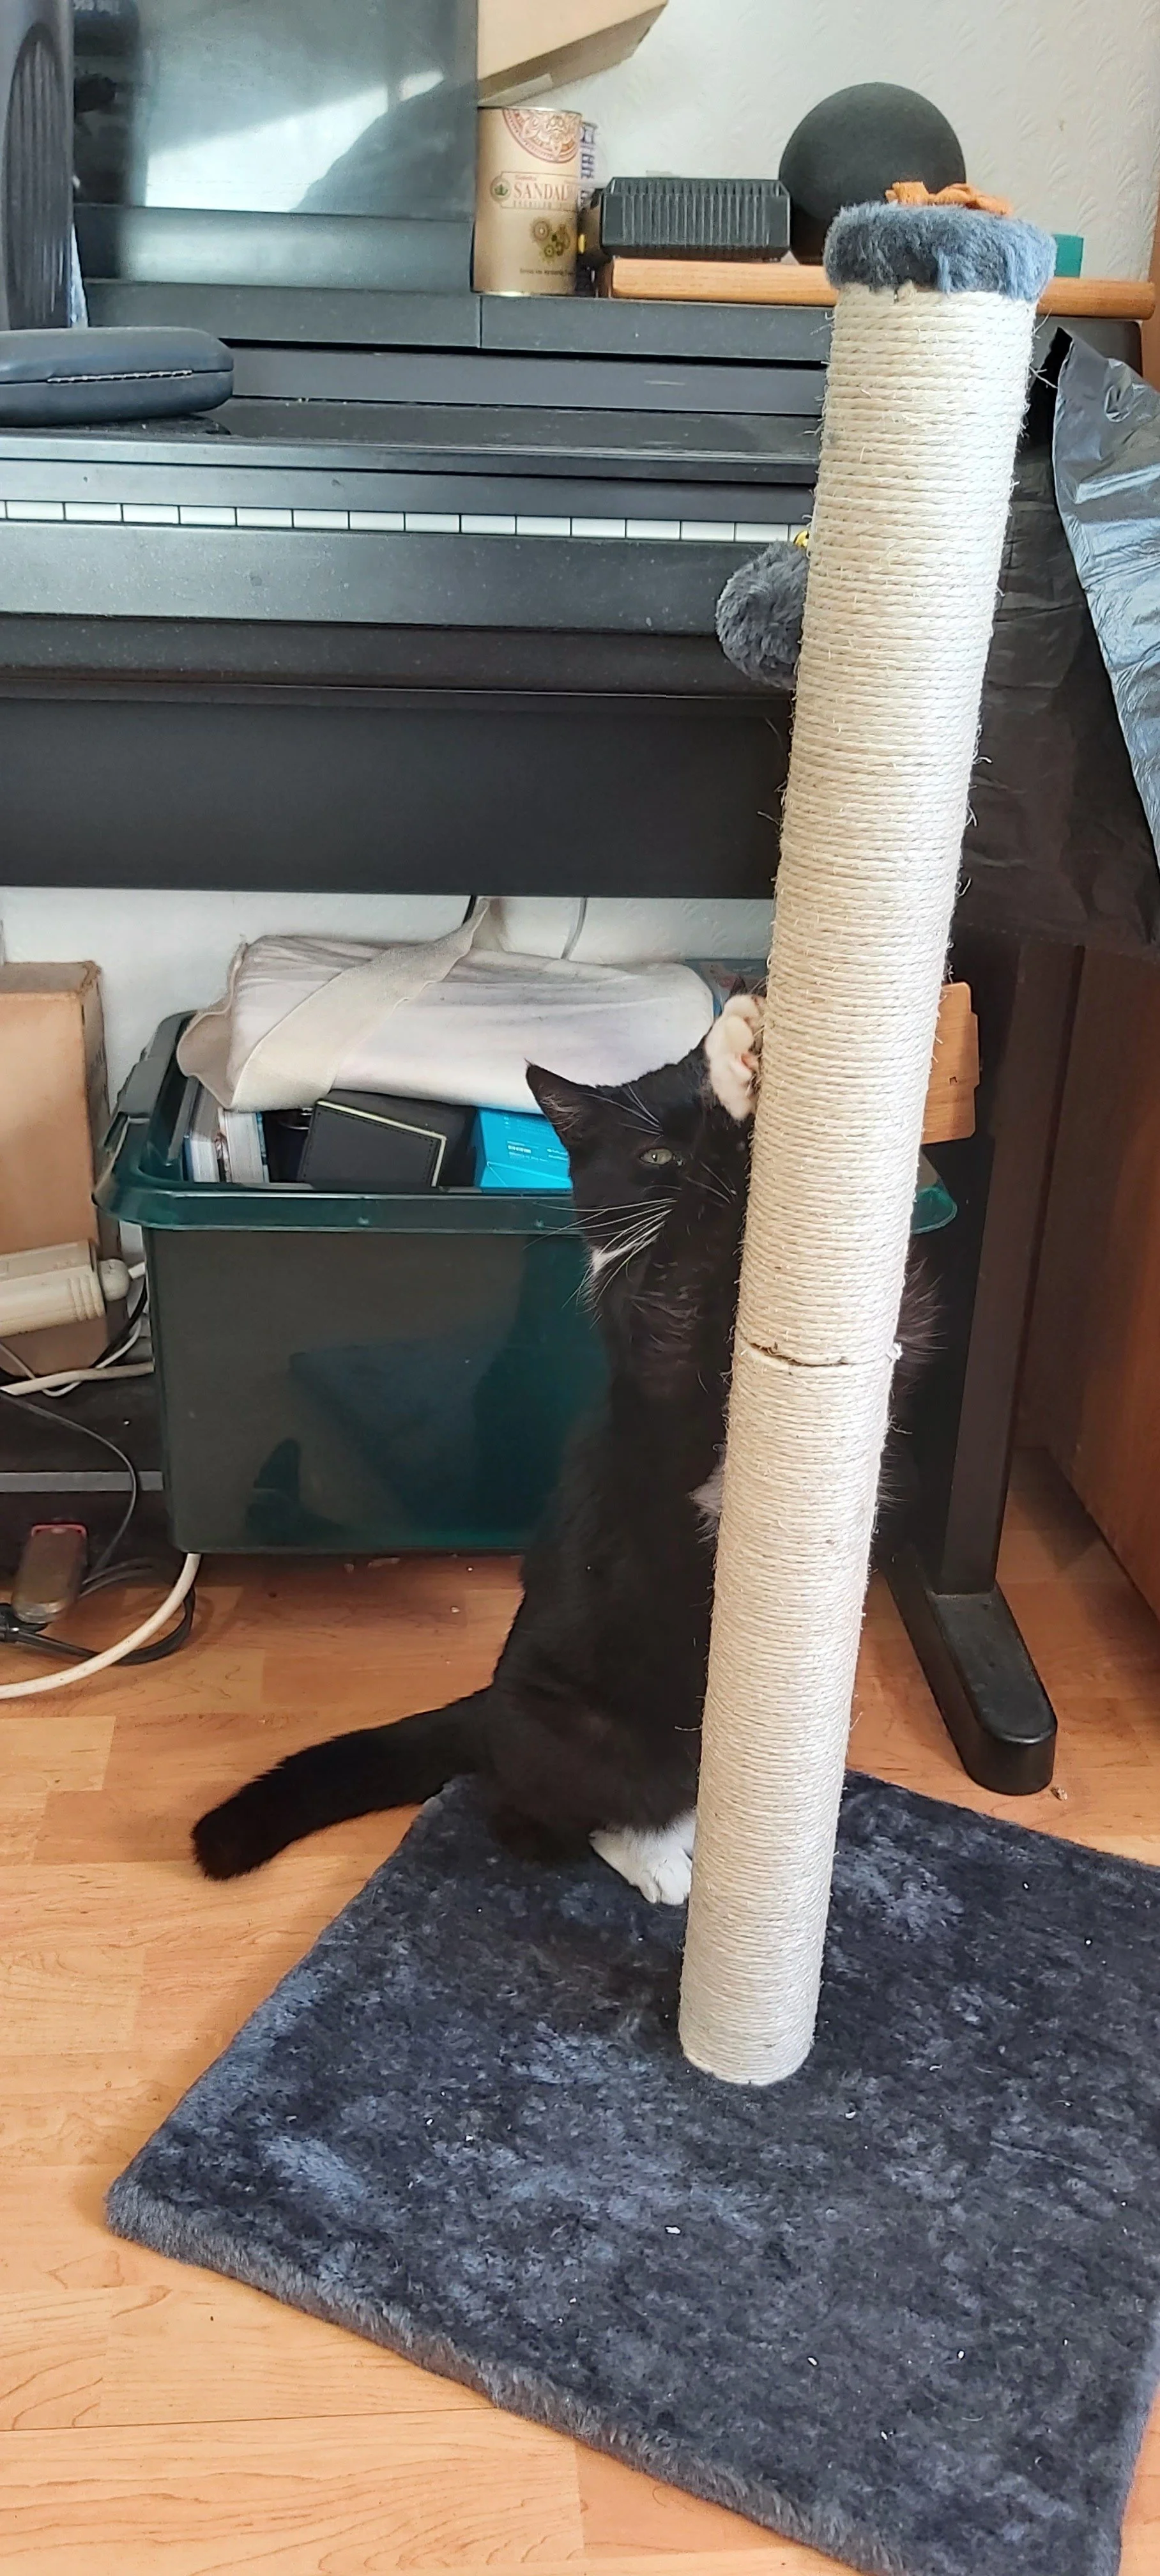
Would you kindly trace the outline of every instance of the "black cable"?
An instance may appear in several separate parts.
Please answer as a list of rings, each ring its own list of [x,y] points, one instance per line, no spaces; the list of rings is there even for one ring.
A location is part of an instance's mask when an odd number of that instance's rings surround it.
[[[138,1327],[145,1313],[148,1302],[148,1280],[142,1279],[136,1300],[126,1313],[125,1321],[119,1333],[111,1339],[104,1349],[90,1366],[103,1369],[113,1364],[131,1344]]]
[[[176,1577],[176,1567],[171,1569],[154,1559],[128,1557],[111,1563],[101,1571],[87,1575],[82,1582],[79,1597],[83,1599],[109,1588],[140,1580],[155,1581],[167,1588]]]
[[[96,1443],[116,1458],[125,1471],[129,1482],[129,1498],[112,1538],[102,1550],[90,1570],[90,1580],[106,1571],[126,1535],[140,1499],[140,1487],[137,1469],[125,1451],[106,1434],[70,1415],[60,1413],[30,1398],[17,1398],[6,1386],[0,1391],[27,1413],[59,1429],[62,1425]]]
[[[57,1427],[62,1423],[110,1453],[126,1471],[128,1499],[112,1536],[99,1553],[80,1588],[82,1598],[139,1575],[165,1581],[165,1570],[146,1558],[115,1562],[140,1501],[140,1483],[135,1463],[116,1441],[74,1416],[28,1398],[11,1396],[38,1419]],[[63,1640],[47,1639],[35,1630],[25,1629],[6,1604],[0,1604],[0,1641],[52,1654],[58,1652],[71,1661],[88,1661],[93,1650]],[[181,1648],[192,1629],[195,1593],[191,1588],[176,1628],[163,1638],[123,1659],[129,1665],[158,1661]],[[119,1334],[111,1338],[96,1365],[112,1364],[130,1344],[148,1303],[148,1284],[145,1280]],[[0,1382],[0,1395],[11,1394],[11,1386]]]
[[[11,1645],[76,1662],[89,1662],[101,1650],[51,1635],[20,1622],[9,1603],[0,1603],[0,1645]],[[196,1603],[196,1587],[192,1585],[182,1605],[177,1625],[162,1638],[121,1658],[122,1667],[136,1667],[162,1660],[176,1652],[186,1643],[191,1633]]]

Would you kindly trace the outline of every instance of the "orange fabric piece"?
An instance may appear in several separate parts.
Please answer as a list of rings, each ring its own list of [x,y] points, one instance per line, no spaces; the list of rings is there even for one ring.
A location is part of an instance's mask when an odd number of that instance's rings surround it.
[[[916,206],[935,205],[952,205],[989,214],[1009,217],[1014,213],[1011,201],[985,194],[965,183],[955,183],[932,195],[920,180],[901,180],[886,190],[887,201]]]

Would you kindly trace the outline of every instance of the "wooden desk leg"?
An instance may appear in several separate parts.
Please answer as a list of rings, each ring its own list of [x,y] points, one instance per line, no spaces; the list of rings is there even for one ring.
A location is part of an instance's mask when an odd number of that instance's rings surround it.
[[[921,1495],[912,1536],[887,1562],[888,1580],[941,1713],[970,1776],[988,1788],[1011,1795],[1031,1794],[1051,1781],[1056,1727],[1054,1712],[995,1577],[1007,1491],[1019,1386],[1079,975],[1080,951],[964,936],[955,945],[954,968],[971,983],[979,1016],[983,1069],[976,1137],[933,1154],[961,1208],[946,1244],[948,1311],[946,1341],[913,1441]]]

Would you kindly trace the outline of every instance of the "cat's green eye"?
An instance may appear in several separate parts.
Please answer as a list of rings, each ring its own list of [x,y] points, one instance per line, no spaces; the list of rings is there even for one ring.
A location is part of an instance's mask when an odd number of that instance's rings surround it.
[[[646,1168],[659,1169],[673,1164],[680,1159],[673,1149],[665,1145],[659,1145],[642,1150],[639,1159]]]

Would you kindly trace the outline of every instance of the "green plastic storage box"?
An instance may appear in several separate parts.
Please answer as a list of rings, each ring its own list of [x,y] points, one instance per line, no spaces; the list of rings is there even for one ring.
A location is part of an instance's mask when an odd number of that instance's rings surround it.
[[[185,1180],[180,1148],[194,1088],[175,1063],[180,1018],[166,1021],[123,1089],[110,1127],[97,1194],[100,1206],[144,1232],[159,1389],[167,1502],[175,1544],[193,1551],[292,1551],[387,1554],[426,1550],[516,1550],[527,1542],[553,1486],[568,1429],[603,1385],[603,1356],[581,1294],[585,1263],[568,1192],[446,1189],[413,1196],[336,1194],[293,1185],[211,1188]]]

